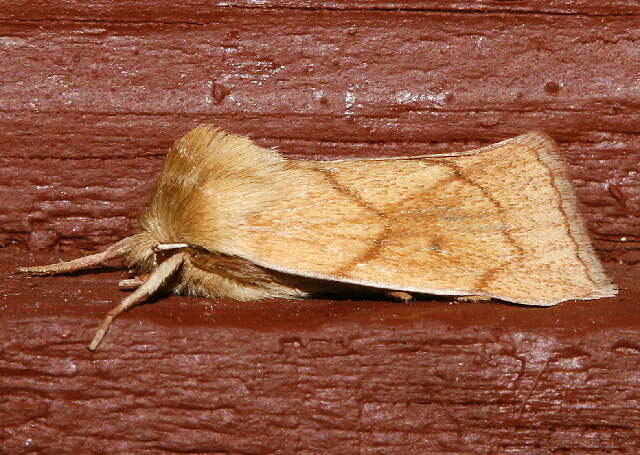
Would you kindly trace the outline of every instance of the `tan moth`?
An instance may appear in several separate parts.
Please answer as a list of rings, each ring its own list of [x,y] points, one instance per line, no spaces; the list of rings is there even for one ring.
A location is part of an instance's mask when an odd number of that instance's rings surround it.
[[[107,315],[88,348],[95,351],[116,316],[162,288],[181,294],[249,300],[268,298],[303,298],[339,283],[373,288],[398,294],[417,293],[458,296],[473,295],[532,305],[551,305],[568,299],[592,299],[616,295],[616,288],[605,273],[593,249],[554,141],[543,133],[533,132],[473,151],[442,155],[380,159],[355,159],[319,162],[286,159],[276,151],[259,147],[245,137],[229,134],[210,126],[200,126],[174,143],[151,195],[150,203],[139,218],[140,232],[108,247],[104,252],[57,264],[18,269],[39,276],[80,270],[120,256],[135,277],[120,284],[136,289]]]

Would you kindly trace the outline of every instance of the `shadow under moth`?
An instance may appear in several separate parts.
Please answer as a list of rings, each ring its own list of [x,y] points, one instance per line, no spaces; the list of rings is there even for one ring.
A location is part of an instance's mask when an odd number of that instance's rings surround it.
[[[136,289],[106,315],[88,349],[95,351],[116,316],[162,289],[181,294],[249,300],[269,298],[301,298],[342,284],[378,289],[410,298],[410,292],[457,296],[474,295],[523,304],[549,306],[568,299],[592,299],[616,295],[616,287],[606,275],[592,247],[554,141],[543,133],[533,132],[473,151],[429,156],[327,161],[287,160],[275,150],[261,148],[245,137],[229,134],[210,126],[199,126],[174,143],[155,186],[148,206],[139,219],[140,233],[120,240],[100,253],[52,265],[22,268],[18,271],[41,276],[92,268],[121,255],[134,278],[121,282],[121,286]]]

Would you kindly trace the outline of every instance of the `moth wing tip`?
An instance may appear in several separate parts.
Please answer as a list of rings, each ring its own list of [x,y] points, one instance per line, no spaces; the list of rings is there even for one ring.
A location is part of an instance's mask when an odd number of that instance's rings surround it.
[[[620,290],[619,286],[615,283],[611,282],[601,288],[594,294],[595,298],[609,298],[616,297]]]

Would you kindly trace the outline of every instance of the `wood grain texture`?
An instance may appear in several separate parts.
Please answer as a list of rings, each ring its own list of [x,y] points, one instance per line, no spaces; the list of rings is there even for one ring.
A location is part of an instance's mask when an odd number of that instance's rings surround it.
[[[598,247],[611,259],[633,261],[640,259],[637,228],[640,223],[639,123],[637,81],[637,16],[561,15],[347,10],[322,11],[220,8],[204,23],[77,21],[10,20],[0,23],[3,66],[0,70],[0,126],[4,130],[2,164],[11,168],[0,183],[2,194],[15,194],[0,211],[3,243],[19,242],[42,248],[80,242],[84,247],[100,247],[128,233],[135,224],[136,208],[144,205],[145,192],[172,140],[200,122],[211,122],[235,132],[253,136],[262,145],[277,146],[292,156],[314,158],[407,154],[475,147],[534,129],[545,130],[561,142]],[[70,187],[81,187],[95,196],[65,201],[72,209],[64,214],[58,198]],[[95,204],[100,204],[103,217],[120,221],[106,225],[96,217]],[[108,160],[96,169],[88,159]],[[41,221],[31,221],[34,212],[44,213]],[[125,204],[119,196],[128,191]]]
[[[456,454],[636,454],[640,449],[639,317],[640,205],[638,4],[621,0],[487,1],[317,2],[230,0],[204,6],[201,2],[66,1],[17,3],[1,0],[0,9],[0,229],[0,279],[0,453],[273,453]],[[172,141],[199,123],[213,123],[297,158],[392,156],[471,149],[534,129],[546,130],[559,142],[601,258],[624,262],[614,275],[622,294],[613,302],[573,302],[542,310],[491,304],[412,303],[312,301],[303,304],[279,301],[247,305],[177,297],[140,307],[119,319],[106,343],[93,357],[84,349],[101,317],[123,295],[115,289],[121,273],[33,279],[8,276],[16,262],[43,263],[77,256],[79,247],[92,251],[134,232],[135,220]]]
[[[221,0],[205,3],[195,0],[184,1],[179,3],[123,0],[114,3],[107,0],[93,0],[89,4],[73,0],[58,1],[53,4],[40,1],[32,1],[27,5],[21,5],[5,0],[0,2],[0,18],[6,19],[37,20],[77,20],[146,21],[175,23],[179,22],[200,23],[215,20],[220,10],[241,8],[261,10],[275,8],[282,10],[379,10],[392,12],[405,10],[412,11],[477,12],[540,13],[565,14],[580,14],[608,16],[636,14],[640,13],[640,6],[633,2],[622,0],[608,0],[597,2],[586,0],[555,0],[549,1],[511,0],[507,2],[499,0],[446,1],[440,0],[402,0],[398,1],[368,0],[337,0],[331,1],[309,0],[302,1],[290,0]]]
[[[640,356],[638,268],[619,267],[612,271],[622,290],[614,301],[570,302],[550,308],[536,309],[492,303],[456,304],[435,301],[404,304],[387,302],[314,300],[301,302],[271,301],[251,304],[174,296],[136,309],[118,319],[100,350],[91,355],[85,348],[99,319],[123,293],[114,290],[123,273],[112,272],[40,279],[9,275],[17,254],[32,262],[48,262],[54,255],[25,255],[11,247],[0,252],[2,331],[0,347],[0,452],[15,455],[34,453],[187,453],[288,454],[295,453],[466,454],[505,453],[533,455],[551,453],[632,455],[640,449]]]

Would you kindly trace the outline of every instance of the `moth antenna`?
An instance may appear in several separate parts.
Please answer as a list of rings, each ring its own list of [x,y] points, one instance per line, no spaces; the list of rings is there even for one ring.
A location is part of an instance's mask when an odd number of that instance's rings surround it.
[[[105,251],[98,253],[78,258],[70,261],[66,261],[43,266],[25,267],[18,268],[16,272],[23,273],[27,273],[40,276],[67,273],[89,268],[103,263],[109,260],[125,255],[130,251],[137,240],[135,235],[123,239],[109,246]]]
[[[181,266],[187,254],[182,252],[173,255],[156,267],[145,282],[139,286],[136,290],[119,304],[107,313],[107,315],[99,326],[95,336],[87,348],[91,351],[95,351],[105,336],[114,319],[119,315],[138,303],[145,297],[154,294]]]

